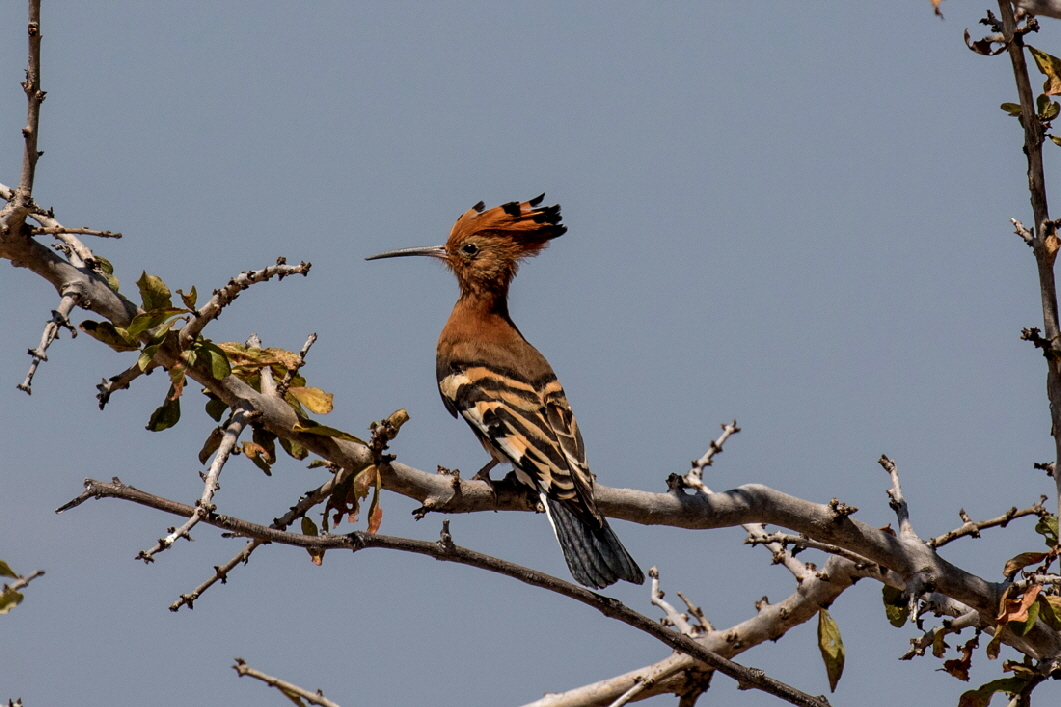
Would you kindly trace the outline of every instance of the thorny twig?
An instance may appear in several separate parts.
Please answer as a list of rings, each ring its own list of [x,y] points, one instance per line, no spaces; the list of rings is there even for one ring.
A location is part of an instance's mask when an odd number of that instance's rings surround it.
[[[232,667],[236,670],[240,677],[250,677],[264,682],[268,685],[277,689],[283,694],[297,703],[299,698],[303,699],[320,707],[339,707],[339,705],[325,697],[321,690],[311,692],[292,683],[267,675],[248,666],[242,658],[236,658],[236,663]]]
[[[180,538],[190,539],[190,529],[214,511],[215,507],[212,503],[213,494],[219,487],[217,483],[221,470],[227,461],[248,422],[248,412],[238,408],[233,414],[209,469],[204,478],[204,489],[200,498],[196,503],[196,512],[179,528],[171,530],[169,535],[161,539],[154,547],[147,551],[142,551],[135,557],[147,563],[152,562],[154,555],[169,548]]]
[[[94,230],[86,227],[80,228],[74,228],[58,226],[43,226],[30,229],[31,235],[43,235],[48,234],[52,235],[69,234],[87,235],[105,238],[121,239],[123,234],[104,230]]]
[[[709,489],[703,484],[702,475],[704,467],[712,465],[714,457],[723,451],[723,445],[730,436],[740,432],[740,428],[736,424],[736,419],[730,423],[721,425],[723,432],[717,439],[711,441],[707,452],[699,459],[692,461],[690,470],[681,478],[682,486],[706,493],[710,493]]]
[[[311,263],[302,262],[297,266],[287,266],[285,258],[277,258],[277,264],[257,271],[247,271],[233,278],[222,288],[215,290],[210,300],[194,313],[191,321],[179,331],[179,344],[182,351],[192,344],[199,333],[209,322],[218,317],[222,309],[236,299],[242,291],[257,283],[266,281],[275,276],[281,279],[289,275],[299,274],[307,275],[311,267]]]
[[[19,390],[23,390],[28,394],[32,394],[32,381],[39,363],[48,360],[46,353],[51,344],[58,336],[60,328],[65,328],[69,330],[73,339],[77,336],[77,329],[70,323],[69,314],[81,299],[80,293],[74,288],[64,293],[56,310],[52,310],[52,316],[45,326],[38,347],[27,351],[33,358],[25,380],[16,386]]]
[[[1042,495],[1037,503],[1027,508],[1019,510],[1014,506],[1004,515],[984,521],[973,522],[964,509],[960,509],[959,515],[964,522],[962,526],[937,537],[929,539],[927,543],[930,547],[938,548],[962,537],[971,536],[975,538],[980,538],[980,531],[990,528],[1000,526],[1005,528],[1010,521],[1017,518],[1033,515],[1041,517],[1047,513],[1043,505],[1047,499],[1047,495]]]
[[[268,542],[258,539],[254,539],[247,542],[243,549],[223,565],[214,567],[215,573],[189,593],[183,594],[168,608],[172,611],[176,611],[185,604],[191,609],[195,600],[217,582],[226,583],[228,573],[238,565],[247,562],[251,554],[259,547]],[[346,470],[338,469],[332,478],[316,489],[308,492],[283,516],[274,520],[270,528],[280,530],[285,530],[314,507],[328,498],[336,486],[348,478]]]

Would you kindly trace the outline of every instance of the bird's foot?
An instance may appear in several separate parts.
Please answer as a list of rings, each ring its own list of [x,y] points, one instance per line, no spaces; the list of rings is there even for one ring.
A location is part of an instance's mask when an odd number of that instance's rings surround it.
[[[490,477],[490,472],[499,462],[493,459],[482,467],[472,478],[472,480],[484,481],[489,485],[494,496],[495,506],[499,501],[499,497],[496,484]]]

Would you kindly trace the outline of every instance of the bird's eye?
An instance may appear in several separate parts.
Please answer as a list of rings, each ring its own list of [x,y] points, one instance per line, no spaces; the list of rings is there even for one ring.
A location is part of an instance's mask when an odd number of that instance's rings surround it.
[[[462,253],[469,256],[473,256],[478,253],[479,249],[475,244],[471,243],[465,243],[460,249]]]

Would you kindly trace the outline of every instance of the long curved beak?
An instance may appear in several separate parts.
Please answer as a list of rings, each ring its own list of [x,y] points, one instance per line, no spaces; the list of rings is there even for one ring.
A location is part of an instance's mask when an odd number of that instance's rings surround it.
[[[447,252],[444,245],[428,246],[406,248],[384,252],[365,258],[368,261],[372,260],[397,257],[414,256],[429,256],[443,259],[447,257]]]

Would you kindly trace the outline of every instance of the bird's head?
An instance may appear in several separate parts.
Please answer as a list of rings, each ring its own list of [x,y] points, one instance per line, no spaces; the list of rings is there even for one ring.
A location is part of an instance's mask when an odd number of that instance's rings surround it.
[[[545,194],[525,202],[511,202],[487,210],[481,201],[456,220],[445,245],[408,248],[373,255],[366,260],[419,255],[441,259],[454,272],[464,293],[504,290],[515,275],[519,260],[536,255],[545,248],[549,241],[564,234],[568,228],[561,224],[560,206],[539,207]]]

